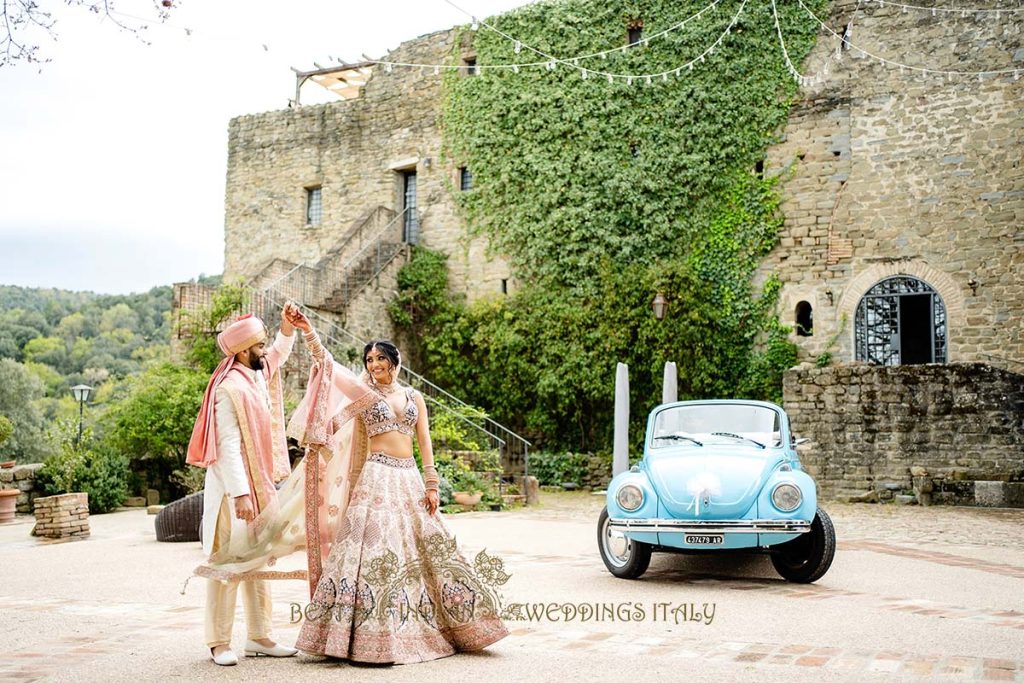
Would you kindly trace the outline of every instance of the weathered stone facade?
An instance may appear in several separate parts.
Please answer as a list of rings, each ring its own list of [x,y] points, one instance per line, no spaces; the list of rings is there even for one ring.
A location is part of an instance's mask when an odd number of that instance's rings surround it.
[[[1024,481],[1024,377],[983,363],[953,363],[944,365],[882,367],[859,364],[789,370],[784,376],[785,406],[795,434],[811,440],[799,447],[802,462],[828,497],[847,492],[908,490],[915,488],[911,468],[932,480],[936,502],[972,502],[974,481]]]
[[[782,174],[785,221],[779,244],[762,265],[762,276],[776,272],[783,283],[781,298],[783,321],[794,326],[800,301],[812,306],[813,336],[793,336],[806,360],[829,350],[836,361],[856,360],[854,326],[857,308],[865,294],[885,277],[904,274],[924,281],[936,291],[946,309],[947,361],[992,361],[1020,371],[1024,356],[1024,170],[1020,162],[1024,140],[1024,82],[1013,75],[966,77],[923,76],[882,64],[854,49],[837,50],[839,40],[823,32],[802,72],[816,75],[828,62],[829,72],[818,85],[802,87],[779,143],[769,149],[765,172]],[[1010,16],[939,14],[851,0],[835,0],[822,20],[839,31],[850,25],[849,42],[867,51],[899,62],[940,70],[973,71],[1024,68],[1020,18]],[[974,5],[997,7],[992,1]]]
[[[385,70],[376,66],[359,98],[240,117],[230,122],[225,227],[225,276],[253,279],[263,272],[263,285],[287,271],[291,264],[304,263],[314,265],[334,250],[338,264],[357,254],[365,240],[348,238],[372,217],[372,232],[386,229],[404,207],[404,174],[415,171],[419,232],[417,244],[449,254],[451,288],[472,298],[501,293],[510,273],[505,263],[485,256],[486,241],[466,238],[466,229],[456,215],[453,194],[459,191],[459,169],[453,162],[441,160],[440,114],[442,105],[442,77],[415,69]],[[362,289],[341,314],[347,330],[372,338],[391,334],[390,322],[381,304],[393,295],[395,268],[389,267],[372,286]],[[387,56],[392,61],[419,63],[446,63],[453,53],[454,31],[442,31],[408,41]],[[321,187],[322,217],[318,225],[306,225],[307,188]],[[275,259],[290,263],[273,266]]]

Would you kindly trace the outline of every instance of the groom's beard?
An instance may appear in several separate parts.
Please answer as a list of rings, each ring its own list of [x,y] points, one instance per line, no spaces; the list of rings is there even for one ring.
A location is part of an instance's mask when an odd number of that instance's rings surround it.
[[[264,366],[262,357],[256,356],[252,356],[250,360],[252,370],[258,371],[262,370]]]

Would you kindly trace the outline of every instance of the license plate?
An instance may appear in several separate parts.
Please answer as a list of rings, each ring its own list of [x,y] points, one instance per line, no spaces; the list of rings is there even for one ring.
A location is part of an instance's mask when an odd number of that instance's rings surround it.
[[[685,535],[685,542],[694,545],[715,545],[722,544],[725,538],[721,535]]]

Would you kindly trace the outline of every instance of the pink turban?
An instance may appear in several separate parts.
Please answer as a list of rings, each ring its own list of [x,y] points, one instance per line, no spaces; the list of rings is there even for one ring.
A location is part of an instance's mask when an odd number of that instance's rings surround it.
[[[188,448],[186,462],[199,467],[207,467],[218,459],[216,425],[214,413],[215,403],[215,392],[233,365],[235,354],[247,349],[265,339],[267,335],[267,330],[262,320],[250,314],[240,317],[217,336],[218,346],[226,356],[213,373],[204,394],[203,402],[195,424]]]
[[[247,314],[240,317],[220,333],[217,337],[218,346],[226,356],[232,356],[258,343],[266,338],[267,334],[266,326],[260,318]]]

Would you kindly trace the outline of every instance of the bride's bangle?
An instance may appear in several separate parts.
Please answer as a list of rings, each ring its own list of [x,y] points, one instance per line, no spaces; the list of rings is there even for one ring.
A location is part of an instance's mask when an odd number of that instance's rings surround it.
[[[439,491],[439,477],[436,468],[432,465],[425,465],[423,468],[423,475],[425,488],[429,491],[430,490],[437,492]]]

